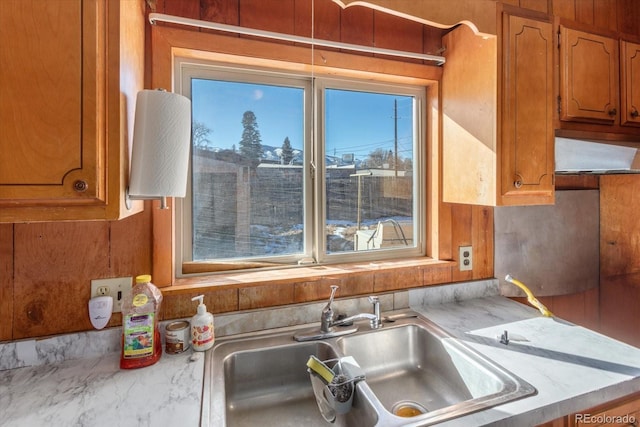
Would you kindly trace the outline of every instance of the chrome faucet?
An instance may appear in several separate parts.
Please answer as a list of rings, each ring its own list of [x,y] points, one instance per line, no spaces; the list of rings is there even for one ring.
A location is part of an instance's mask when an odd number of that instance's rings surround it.
[[[332,332],[334,326],[338,326],[362,319],[369,319],[371,328],[376,329],[380,328],[382,324],[380,312],[380,307],[379,298],[376,296],[369,296],[368,299],[373,306],[373,313],[360,313],[342,319],[334,320],[334,313],[331,306],[338,286],[332,284],[331,289],[331,295],[329,301],[322,311],[321,316],[320,333],[327,333]]]
[[[332,305],[338,286],[332,284],[330,298],[326,305],[322,310],[319,331],[318,328],[300,332],[294,335],[295,341],[304,341],[317,340],[336,337],[351,334],[357,331],[358,327],[345,328],[338,330],[334,330],[334,326],[344,325],[356,320],[365,319],[369,319],[371,328],[376,330],[382,326],[382,321],[380,311],[380,304],[377,296],[369,296],[368,299],[373,307],[373,313],[361,313],[342,319],[335,319]]]

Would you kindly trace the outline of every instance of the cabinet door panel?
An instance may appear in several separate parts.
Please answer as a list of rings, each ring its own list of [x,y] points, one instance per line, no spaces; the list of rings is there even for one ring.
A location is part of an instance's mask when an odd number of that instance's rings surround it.
[[[640,126],[640,44],[623,41],[620,42],[621,71],[621,125]]]
[[[79,150],[66,149],[66,141],[79,142],[81,135],[81,118],[78,113],[82,107],[78,89],[81,82],[82,60],[79,47],[81,39],[81,10],[79,4],[64,8],[54,8],[51,3],[43,3],[44,8],[56,10],[41,13],[48,19],[41,19],[26,6],[27,2],[13,1],[0,4],[0,45],[13,47],[0,50],[0,67],[3,81],[10,81],[11,85],[3,84],[0,88],[1,99],[0,124],[1,134],[0,145],[3,153],[11,152],[12,156],[3,156],[0,177],[1,184],[37,184],[52,185],[59,184],[67,172],[80,166]],[[60,51],[60,46],[69,46],[68,50]]]
[[[553,140],[553,28],[551,23],[514,16],[506,16],[504,20],[503,45],[504,65],[502,143],[502,163],[501,184],[503,204],[513,204],[520,203],[519,196],[540,197],[531,203],[553,203],[554,186],[553,181],[554,163]],[[511,203],[508,198],[513,198],[515,203]]]
[[[97,82],[94,59],[98,48],[95,15],[96,3],[73,0],[47,2],[16,0],[3,0],[0,4],[0,73],[0,187],[0,204],[11,205],[16,202],[37,204],[45,200],[69,200],[73,203],[92,200],[100,195],[96,176],[96,156],[97,150],[95,128]]]
[[[561,74],[561,110],[560,119],[567,121],[579,121],[612,124],[616,123],[619,114],[618,55],[617,41],[606,37],[561,27],[562,38],[560,48]]]

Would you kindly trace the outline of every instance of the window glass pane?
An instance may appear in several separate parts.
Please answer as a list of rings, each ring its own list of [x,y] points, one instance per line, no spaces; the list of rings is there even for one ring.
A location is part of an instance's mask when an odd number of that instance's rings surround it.
[[[304,250],[303,226],[304,222],[304,190],[302,162],[302,150],[304,146],[304,88],[192,78],[191,88],[193,121],[192,182],[192,257],[194,261],[255,257],[268,257],[301,254]]]
[[[378,250],[399,247],[414,247],[414,179],[413,175],[415,130],[414,98],[410,96],[337,89],[325,89],[325,130],[326,252],[331,253]]]

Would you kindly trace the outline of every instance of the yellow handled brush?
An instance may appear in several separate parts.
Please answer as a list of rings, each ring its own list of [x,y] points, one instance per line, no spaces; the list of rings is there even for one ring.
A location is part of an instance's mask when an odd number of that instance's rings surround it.
[[[541,312],[543,316],[548,317],[553,317],[553,313],[544,306],[533,294],[530,289],[521,282],[513,277],[508,273],[505,278],[506,281],[513,284],[517,286],[524,291],[527,296],[527,301]]]

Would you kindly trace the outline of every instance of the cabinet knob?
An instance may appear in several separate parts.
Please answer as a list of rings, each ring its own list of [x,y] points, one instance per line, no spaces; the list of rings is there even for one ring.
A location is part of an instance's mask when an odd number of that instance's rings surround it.
[[[617,110],[618,109],[614,108],[610,110],[609,109],[608,114],[609,116],[613,117],[617,115]]]
[[[634,107],[630,114],[632,118],[636,119],[639,115],[639,113],[637,109],[635,108]]]
[[[522,181],[518,179],[514,181],[514,185],[516,189],[518,189],[522,187]]]
[[[78,180],[74,182],[73,187],[76,192],[85,192],[88,188],[89,187],[87,182],[83,180]]]

